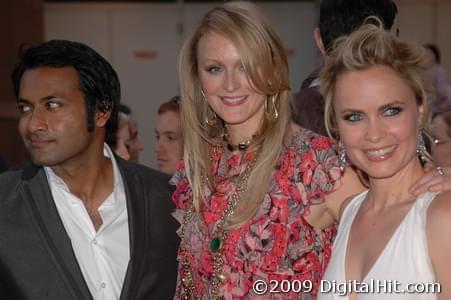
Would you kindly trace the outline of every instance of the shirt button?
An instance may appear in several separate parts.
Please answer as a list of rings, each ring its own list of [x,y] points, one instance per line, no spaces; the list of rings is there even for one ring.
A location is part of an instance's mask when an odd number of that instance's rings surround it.
[[[97,239],[95,239],[92,241],[94,245],[97,245]]]
[[[104,282],[101,283],[101,288],[105,288],[106,287],[106,283]]]

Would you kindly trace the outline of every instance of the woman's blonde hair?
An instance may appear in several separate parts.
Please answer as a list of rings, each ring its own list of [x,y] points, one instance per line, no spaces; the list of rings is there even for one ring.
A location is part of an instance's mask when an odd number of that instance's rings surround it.
[[[211,115],[209,105],[202,95],[202,91],[198,73],[197,47],[201,38],[208,33],[216,33],[231,41],[239,51],[244,68],[253,87],[270,98],[275,97],[275,103],[278,113],[278,118],[274,119],[265,118],[258,138],[261,146],[260,153],[247,182],[247,187],[241,195],[241,201],[238,209],[228,221],[225,228],[232,229],[240,227],[255,214],[269,189],[275,164],[282,152],[285,138],[291,116],[289,104],[289,97],[290,93],[287,60],[281,40],[266,18],[254,4],[246,2],[229,2],[211,10],[201,19],[200,23],[191,36],[183,45],[179,59],[179,75],[181,91],[181,122],[185,143],[184,159],[186,172],[191,188],[194,207],[199,211],[204,200],[202,192],[206,177],[210,188],[214,189],[212,178],[209,154],[216,138],[223,132],[224,123],[220,119],[215,126],[208,126],[205,121]]]
[[[431,90],[427,72],[427,63],[424,56],[424,49],[418,45],[411,44],[403,41],[384,29],[380,20],[376,17],[369,17],[361,28],[355,31],[348,36],[340,38],[334,43],[334,47],[320,73],[320,86],[319,90],[325,100],[325,110],[324,115],[326,130],[333,139],[340,139],[333,104],[336,85],[339,76],[348,71],[365,70],[375,66],[387,66],[397,73],[409,86],[414,93],[417,105],[423,107],[423,114],[419,130],[425,129],[429,119],[428,108],[428,101]],[[356,170],[362,182],[368,186],[368,177],[362,170]],[[431,157],[428,153],[424,153],[425,159],[430,161]]]
[[[339,38],[334,44],[334,48],[329,57],[326,58],[326,62],[320,73],[320,87],[319,89],[325,100],[325,121],[326,129],[329,135],[334,138],[338,138],[339,135],[336,123],[336,117],[333,108],[333,101],[335,94],[336,83],[340,75],[348,71],[365,70],[375,66],[387,66],[397,73],[409,86],[412,90],[415,96],[417,104],[423,106],[424,112],[420,127],[424,128],[428,120],[428,101],[431,89],[427,72],[427,63],[424,56],[424,49],[418,45],[411,44],[403,41],[382,28],[381,21],[375,17],[369,17],[366,22],[373,22],[377,24],[366,23],[363,26],[346,37]]]

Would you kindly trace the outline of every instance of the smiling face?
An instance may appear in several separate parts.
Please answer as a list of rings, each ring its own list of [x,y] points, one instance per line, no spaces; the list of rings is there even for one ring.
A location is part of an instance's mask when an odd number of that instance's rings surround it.
[[[243,138],[250,138],[257,130],[261,124],[264,116],[264,106],[265,96],[254,89],[248,77],[241,60],[238,50],[232,42],[221,35],[214,32],[207,32],[199,41],[197,48],[198,74],[202,88],[209,105],[215,112],[225,123],[228,128],[231,135],[239,136]]]
[[[36,165],[59,166],[70,164],[79,164],[92,153],[98,150],[94,147],[94,140],[103,145],[103,136],[96,134],[98,127],[92,132],[88,132],[85,98],[79,87],[79,81],[77,71],[71,67],[58,68],[48,67],[41,67],[25,71],[21,79],[18,101],[18,106],[20,111],[19,130],[31,158]],[[104,126],[109,116],[105,116],[100,119],[95,116],[95,126]]]
[[[419,126],[423,111],[422,107],[417,105],[414,93],[402,78],[390,68],[385,66],[375,66],[363,71],[348,71],[339,76],[335,88],[335,93],[333,105],[340,138],[344,145],[349,159],[360,169],[368,174],[370,178],[386,178],[402,173],[409,168],[420,166],[416,153],[417,137],[417,130]]]

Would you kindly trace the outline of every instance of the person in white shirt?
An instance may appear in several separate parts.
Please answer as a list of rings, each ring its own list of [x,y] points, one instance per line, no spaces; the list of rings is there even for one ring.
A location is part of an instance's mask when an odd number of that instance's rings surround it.
[[[14,88],[20,113],[19,130],[32,162],[21,168],[0,175],[0,299],[91,299],[102,300],[125,299],[169,299],[174,293],[176,275],[178,238],[176,234],[177,225],[170,215],[173,208],[170,199],[171,191],[166,174],[126,161],[114,155],[104,138],[117,127],[117,108],[120,97],[120,86],[117,74],[108,62],[96,52],[84,44],[63,40],[54,40],[26,49],[13,73]]]

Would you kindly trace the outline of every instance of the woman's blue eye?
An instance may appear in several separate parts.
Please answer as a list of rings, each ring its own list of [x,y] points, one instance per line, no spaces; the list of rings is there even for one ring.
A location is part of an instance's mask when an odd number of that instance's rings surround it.
[[[350,122],[356,122],[362,120],[362,115],[359,113],[350,113],[352,114],[348,114],[343,117],[344,120]]]
[[[399,114],[402,110],[401,108],[397,107],[388,107],[390,108],[386,108],[383,113],[386,116],[395,116]]]
[[[208,72],[213,73],[217,73],[222,71],[222,68],[217,66],[210,66],[212,67],[208,67],[207,70]]]

